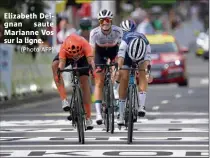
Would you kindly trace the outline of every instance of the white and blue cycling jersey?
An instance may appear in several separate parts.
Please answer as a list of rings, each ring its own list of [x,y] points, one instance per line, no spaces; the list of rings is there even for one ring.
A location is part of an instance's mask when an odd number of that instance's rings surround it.
[[[128,55],[125,54],[127,53],[129,46],[130,42],[135,38],[140,38],[144,40],[147,45],[146,51],[147,49],[147,51],[144,57],[144,61],[147,60],[151,61],[149,60],[151,60],[150,54],[151,52],[151,48],[149,42],[145,36],[144,34],[136,32],[125,32],[123,35],[123,36],[119,49],[118,53],[118,57],[122,57],[124,58],[128,56]]]

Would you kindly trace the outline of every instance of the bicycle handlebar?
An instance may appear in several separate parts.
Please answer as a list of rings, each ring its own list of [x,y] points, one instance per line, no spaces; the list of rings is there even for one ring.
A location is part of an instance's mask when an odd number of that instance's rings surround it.
[[[140,71],[144,71],[150,73],[151,69],[151,65],[147,65],[149,66],[145,69],[131,68],[120,68],[120,70],[131,70]]]
[[[113,66],[118,67],[118,63],[113,63],[109,64],[97,64],[94,66],[100,66],[109,67]]]
[[[90,67],[75,67],[77,68],[65,69],[59,71],[62,72],[66,72],[79,71],[85,69],[90,69]]]

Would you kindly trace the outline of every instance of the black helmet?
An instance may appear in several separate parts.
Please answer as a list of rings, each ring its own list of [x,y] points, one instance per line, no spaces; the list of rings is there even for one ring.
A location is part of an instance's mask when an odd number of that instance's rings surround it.
[[[92,27],[92,22],[90,18],[85,17],[81,19],[80,20],[79,24],[81,29],[84,30],[90,30]]]

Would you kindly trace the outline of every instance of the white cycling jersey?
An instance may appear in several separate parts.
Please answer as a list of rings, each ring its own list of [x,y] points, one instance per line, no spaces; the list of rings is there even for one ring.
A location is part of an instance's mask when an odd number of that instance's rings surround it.
[[[118,45],[120,45],[122,39],[123,33],[122,29],[119,27],[115,25],[112,25],[111,29],[112,29],[111,33],[107,35],[103,34],[103,33],[100,26],[97,27],[92,30],[91,29],[89,42],[92,47],[95,47],[96,45],[100,47],[112,47]]]

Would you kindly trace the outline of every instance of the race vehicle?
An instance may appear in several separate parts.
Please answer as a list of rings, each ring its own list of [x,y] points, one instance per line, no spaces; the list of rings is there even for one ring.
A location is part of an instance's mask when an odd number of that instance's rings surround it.
[[[188,81],[186,67],[186,53],[188,52],[188,48],[181,48],[178,44],[176,40],[173,36],[166,33],[161,33],[163,34],[146,35],[146,36],[150,43],[151,47],[151,59],[152,57],[151,64],[151,73],[153,77],[153,82],[150,84],[167,83],[176,83],[180,86],[188,86]]]

